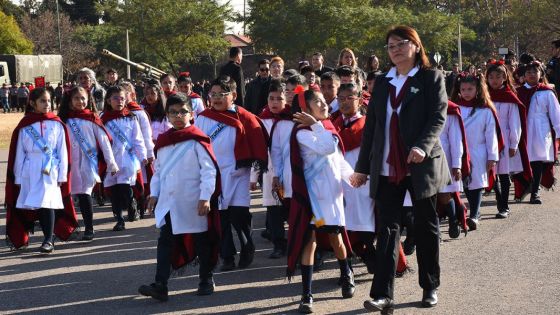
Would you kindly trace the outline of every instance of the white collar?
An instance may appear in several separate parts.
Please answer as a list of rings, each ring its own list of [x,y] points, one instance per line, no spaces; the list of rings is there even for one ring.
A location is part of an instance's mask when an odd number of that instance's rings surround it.
[[[344,120],[349,119],[351,122],[356,120],[362,117],[362,115],[359,111],[357,112],[356,113],[356,114],[350,117],[348,117],[343,114],[342,115],[342,116]]]
[[[523,86],[528,89],[534,88],[533,87],[529,85],[529,84],[525,82]]]
[[[394,65],[394,67],[392,67],[386,75],[387,78],[398,78],[403,76],[402,74],[398,75],[397,74],[397,69]],[[419,66],[416,66],[410,70],[406,76],[411,77],[415,75],[419,70]]]

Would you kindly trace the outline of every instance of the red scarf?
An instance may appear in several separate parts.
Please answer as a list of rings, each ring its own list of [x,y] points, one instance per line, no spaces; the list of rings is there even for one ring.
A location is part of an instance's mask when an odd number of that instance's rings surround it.
[[[490,95],[493,102],[512,104],[516,105],[519,113],[522,132],[518,148],[522,162],[523,169],[522,173],[513,175],[512,177],[514,184],[515,198],[520,199],[525,191],[530,188],[528,187],[532,181],[532,171],[531,169],[527,151],[527,116],[526,107],[513,91],[506,85],[504,88],[498,90],[490,89]],[[509,159],[509,152],[505,156]]]
[[[107,131],[103,122],[99,117],[98,115],[92,112],[88,109],[85,109],[80,111],[76,111],[72,110],[68,112],[68,118],[79,119],[85,120],[93,123],[103,129],[109,139],[110,142],[112,142],[112,138],[109,132]]]
[[[329,114],[329,120],[332,122],[336,121],[338,118],[342,116],[342,112],[341,114],[340,110],[337,110]]]
[[[51,112],[44,114],[30,112],[25,115],[14,130],[11,139],[9,152],[5,190],[6,218],[6,239],[17,249],[27,245],[29,238],[28,233],[33,231],[35,221],[38,220],[38,211],[32,211],[20,209],[16,209],[16,205],[20,190],[20,186],[15,185],[15,175],[13,171],[16,155],[24,152],[16,152],[16,149],[20,131],[24,127],[47,120],[56,121],[60,123],[64,126],[68,161],[68,181],[60,185],[64,208],[60,215],[56,215],[54,233],[59,238],[64,241],[68,240],[78,227],[78,222],[70,192],[71,164],[71,151],[68,130],[58,116]]]
[[[554,92],[554,90],[548,86],[542,83],[540,83],[535,86],[528,89],[524,85],[516,89],[520,100],[525,104],[526,117],[528,114],[531,103],[532,96],[539,91],[550,91]],[[554,163],[544,163],[544,169],[542,174],[541,185],[548,189],[552,188],[555,182],[554,175]],[[552,127],[552,123],[549,118],[549,123],[552,137],[555,141],[556,135],[554,128]],[[558,153],[558,148],[556,144],[554,144],[554,156],[557,157]],[[516,189],[516,195],[517,193],[517,187]]]
[[[498,151],[499,155],[503,150],[505,146],[502,133],[497,114],[494,108],[484,104],[481,108],[488,108],[491,110],[495,123],[495,130],[498,142]],[[485,190],[489,191],[493,188],[496,175],[493,167],[488,173],[488,179],[489,183]],[[458,105],[468,107],[475,107],[473,100],[469,101],[463,100],[465,99],[460,99],[457,103]]]
[[[128,108],[124,107],[121,111],[114,110],[103,112],[101,119],[102,121],[105,125],[112,120],[126,117],[133,116],[133,115]]]
[[[367,108],[368,105],[371,97],[371,94],[367,91],[363,91],[362,96],[362,103],[361,105]]]
[[[339,134],[343,144],[346,151],[350,151],[360,147],[364,129],[365,123],[365,115],[349,123],[348,126],[344,126],[344,119],[342,115],[333,122],[333,124]]]
[[[208,236],[212,250],[211,263],[210,268],[214,268],[217,263],[219,254],[219,247],[221,236],[221,232],[220,219],[218,207],[218,199],[221,193],[221,185],[219,169],[211,144],[210,140],[201,130],[192,125],[179,130],[170,129],[158,137],[154,151],[157,154],[158,149],[171,145],[190,140],[194,140],[202,145],[212,159],[216,172],[215,190],[210,200],[211,210],[207,217],[208,221]],[[172,254],[172,265],[175,270],[187,265],[194,261],[198,254],[196,251],[194,239],[192,234],[188,233],[174,236],[175,241],[173,245]]]
[[[301,255],[303,249],[309,240],[311,235],[310,221],[313,215],[307,186],[304,175],[304,166],[299,143],[297,140],[297,133],[302,129],[310,130],[310,128],[299,128],[296,126],[293,130],[290,139],[290,155],[292,175],[292,184],[293,194],[291,200],[289,216],[288,244],[287,251],[288,260],[287,273],[288,278],[291,279],[295,271],[296,265]],[[330,120],[320,121],[326,129],[339,139],[339,147],[344,155],[344,147],[341,139]],[[350,241],[344,228],[342,235],[344,243],[348,253],[352,252]],[[327,241],[317,245],[323,248],[330,248]],[[317,241],[325,239],[318,236],[323,233],[317,233]]]
[[[410,81],[408,77],[397,96],[396,91],[396,86],[389,84],[390,103],[393,110],[390,121],[390,131],[388,141],[390,141],[390,147],[387,162],[390,166],[388,182],[394,184],[399,184],[406,176],[408,169],[405,147],[400,131],[397,109],[401,104],[410,83]]]
[[[286,105],[279,113],[274,113],[266,106],[259,115],[260,120],[261,119],[274,119],[275,121],[280,120],[290,120],[290,122],[293,118],[290,105]]]
[[[131,111],[140,111],[144,109],[136,102],[132,101],[133,102],[129,102],[126,107]]]
[[[218,111],[212,108],[204,110],[200,115],[232,127],[236,128],[236,138],[234,152],[236,163],[236,168],[250,167],[256,162],[258,169],[265,170],[268,164],[268,153],[267,149],[268,135],[260,119],[240,106],[236,106],[236,112],[227,111]]]
[[[200,98],[202,97],[198,94],[194,92],[191,92],[189,96],[191,98]]]

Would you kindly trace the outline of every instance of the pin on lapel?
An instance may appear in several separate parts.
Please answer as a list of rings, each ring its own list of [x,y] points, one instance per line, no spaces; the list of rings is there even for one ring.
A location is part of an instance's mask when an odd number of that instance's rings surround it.
[[[411,91],[414,95],[415,94],[419,91],[419,89],[415,87],[411,87]]]

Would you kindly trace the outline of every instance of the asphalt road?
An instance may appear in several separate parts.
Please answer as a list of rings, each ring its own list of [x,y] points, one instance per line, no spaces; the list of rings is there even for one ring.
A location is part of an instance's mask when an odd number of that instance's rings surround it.
[[[124,232],[112,232],[113,218],[109,207],[97,208],[95,214],[96,239],[92,242],[79,242],[57,243],[55,252],[49,256],[42,256],[36,253],[43,236],[38,226],[28,249],[14,253],[4,246],[5,210],[0,210],[0,314],[28,313],[63,314],[73,313],[96,314],[141,314],[164,313],[189,314],[262,314],[295,313],[300,299],[301,279],[297,275],[290,284],[285,278],[285,259],[273,260],[266,258],[272,249],[272,245],[259,236],[264,223],[264,209],[257,206],[260,196],[256,193],[253,197],[254,233],[257,248],[256,259],[249,269],[215,273],[216,291],[212,296],[199,297],[195,295],[198,281],[195,270],[191,270],[184,276],[172,279],[169,284],[170,298],[165,304],[137,294],[138,285],[153,282],[158,231],[154,226],[153,217],[128,224]],[[419,302],[422,292],[417,283],[417,274],[409,274],[397,280],[395,294],[397,314],[560,314],[560,269],[559,265],[560,231],[560,199],[557,192],[542,192],[543,205],[512,204],[512,216],[505,220],[494,219],[495,205],[492,196],[484,197],[481,225],[478,230],[456,240],[449,240],[446,225],[441,226],[443,238],[440,255],[442,283],[439,292],[440,304],[434,309],[422,309]],[[353,299],[342,299],[337,285],[338,267],[335,259],[330,256],[324,269],[314,275],[313,289],[316,314],[357,314],[365,312],[361,303],[368,297],[372,277],[361,263],[355,265],[357,289]],[[5,177],[5,163],[0,162],[0,173],[2,185]],[[416,269],[415,257],[409,255],[409,263]],[[5,161],[5,152],[0,152],[0,159]]]

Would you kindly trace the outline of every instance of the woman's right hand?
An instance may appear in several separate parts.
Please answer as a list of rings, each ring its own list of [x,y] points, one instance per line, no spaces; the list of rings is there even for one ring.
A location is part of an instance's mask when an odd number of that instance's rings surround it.
[[[357,188],[363,186],[367,181],[367,179],[368,175],[360,173],[355,173],[350,176],[350,184],[355,188]]]

